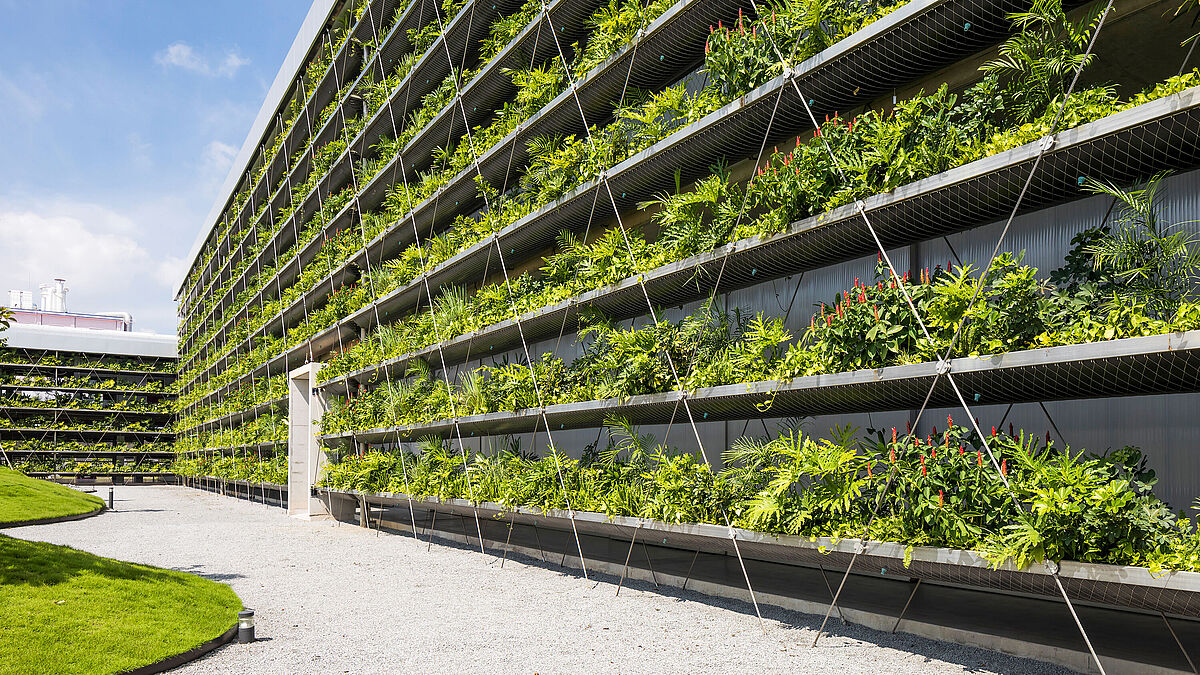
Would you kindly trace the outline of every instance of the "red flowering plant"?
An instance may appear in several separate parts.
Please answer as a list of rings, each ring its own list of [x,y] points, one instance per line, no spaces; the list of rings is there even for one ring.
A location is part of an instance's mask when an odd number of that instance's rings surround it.
[[[710,82],[728,100],[749,92],[782,72],[781,54],[794,67],[879,17],[907,3],[903,0],[889,5],[873,1],[862,2],[852,1],[814,3],[785,0],[764,0],[756,3],[747,2],[747,9],[739,12],[737,20],[713,25],[705,49],[705,60]],[[754,21],[749,14],[751,5],[763,13]]]
[[[705,62],[711,83],[726,100],[730,100],[747,92],[781,73],[781,65],[766,35],[760,33],[760,23],[739,10],[738,18],[727,26],[722,20],[710,28],[710,34],[705,47]]]
[[[780,368],[779,377],[784,378],[831,372],[843,372],[892,364],[925,361],[932,349],[904,296],[905,289],[920,312],[935,296],[935,286],[945,273],[939,268],[921,270],[917,279],[910,279],[908,273],[899,282],[892,276],[885,262],[881,258],[876,264],[876,277],[873,283],[865,283],[856,278],[852,287],[837,294],[832,305],[821,303],[811,319],[810,327],[798,345],[789,351]]]
[[[899,432],[895,429],[874,431],[875,442],[864,440],[863,446],[870,458],[873,480],[870,489],[864,493],[871,508],[879,503],[879,514],[868,535],[872,539],[972,549],[984,534],[995,529],[997,522],[1008,523],[1017,517],[1015,505],[982,448],[979,437],[972,429],[954,425],[952,416],[947,416],[947,428],[940,431],[935,427],[924,437]],[[989,442],[999,462],[1005,445],[992,438]]]

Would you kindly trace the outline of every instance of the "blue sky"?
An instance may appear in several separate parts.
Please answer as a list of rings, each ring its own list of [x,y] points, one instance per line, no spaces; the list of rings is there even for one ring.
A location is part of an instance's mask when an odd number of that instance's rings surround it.
[[[309,7],[302,0],[99,2],[0,0],[0,294],[0,302],[8,302],[7,289],[32,289],[56,276],[68,279],[70,311],[129,311],[135,316],[135,329],[174,333],[177,322],[172,295],[183,272],[186,257]]]

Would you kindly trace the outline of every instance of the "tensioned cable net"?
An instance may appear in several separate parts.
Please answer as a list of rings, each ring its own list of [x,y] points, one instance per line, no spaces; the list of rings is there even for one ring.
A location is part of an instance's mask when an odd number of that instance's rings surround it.
[[[589,169],[551,201],[512,208],[530,157],[530,140],[571,133],[599,156],[596,135],[633,90],[652,93],[695,70],[712,20],[734,22],[735,4],[683,1],[655,16],[642,4],[635,38],[591,71],[577,72],[563,20],[585,15],[586,3],[540,2],[513,41],[523,49],[476,64],[478,39],[504,10],[468,2],[455,14],[431,7],[437,35],[395,92],[364,126],[402,146],[376,171],[369,163],[373,145],[339,106],[334,130],[347,149],[315,184],[314,213],[335,195],[349,195],[321,230],[328,238],[355,227],[354,251],[325,256],[320,283],[289,296],[308,337],[221,387],[272,376],[331,352],[344,355],[358,341],[377,345],[381,360],[332,378],[319,388],[353,399],[370,388],[399,391],[411,367],[436,370],[435,394],[448,396],[449,418],[403,425],[392,395],[382,428],[324,434],[324,441],[399,447],[433,435],[469,468],[469,438],[545,432],[564,508],[559,526],[569,526],[586,577],[581,531],[605,528],[573,510],[554,432],[603,427],[616,414],[641,423],[686,423],[704,462],[712,466],[701,425],[707,421],[916,409],[910,439],[927,407],[963,407],[1001,484],[1008,481],[970,407],[980,405],[1200,390],[1199,339],[1188,332],[1014,353],[985,361],[950,358],[962,324],[939,362],[690,390],[700,344],[685,345],[686,368],[663,350],[673,389],[629,398],[549,405],[531,346],[549,340],[557,354],[565,336],[579,330],[584,307],[616,320],[647,318],[655,328],[665,325],[662,308],[694,302],[711,311],[728,292],[801,273],[787,310],[789,315],[805,273],[878,251],[917,325],[928,336],[927,326],[891,256],[897,247],[1003,221],[994,260],[1016,215],[1078,197],[1085,177],[1128,183],[1162,170],[1194,168],[1200,161],[1200,99],[1192,89],[1061,132],[1057,127],[1083,65],[1076,69],[1058,113],[1040,139],[793,223],[780,233],[728,244],[656,268],[642,267],[629,220],[639,203],[708,175],[705,167],[724,159],[743,160],[752,173],[766,162],[770,147],[821,127],[817,116],[851,110],[996,44],[1012,31],[1007,13],[1027,9],[1021,2],[910,2],[805,60],[783,53],[772,30],[763,30],[782,73],[707,116],[667,121],[665,132],[646,146]],[[903,568],[906,577],[1112,605],[1198,616],[1197,591],[1179,585],[991,567],[980,557],[937,559],[917,556]],[[532,310],[518,302],[516,273],[540,256],[552,237],[565,230],[587,242],[603,229],[617,232],[632,276]],[[858,567],[897,567],[896,552],[871,546],[821,553],[796,541],[771,543],[734,525],[723,513],[723,534],[671,534],[678,546],[744,555],[845,568],[829,611]],[[531,383],[535,407],[469,415],[453,395],[469,362],[514,350]],[[486,127],[490,107],[500,105],[496,63],[518,59],[531,70],[555,61],[565,84],[553,100],[496,139]],[[458,335],[439,311],[457,289],[489,287],[501,289],[510,314],[501,322]],[[390,354],[382,326],[426,314],[432,341],[403,355]],[[308,324],[355,277],[369,299],[327,325]],[[411,496],[409,454],[399,452],[400,480],[415,538],[419,507],[437,513],[438,504]],[[464,478],[480,550],[486,552],[480,516],[495,516],[475,498],[475,477],[467,469]],[[207,343],[208,373],[253,343],[248,338],[237,345]],[[440,251],[463,218],[476,222],[477,232],[449,256]],[[416,272],[398,285],[387,278],[390,260],[415,255]],[[612,524],[612,535],[635,539],[649,521]],[[746,29],[764,28],[769,11],[751,3]],[[735,206],[734,226],[753,217],[748,190]],[[377,45],[383,23],[369,4],[363,17]],[[1110,11],[1105,7],[1090,30],[1085,63]],[[334,92],[359,86],[336,67],[331,69]],[[385,202],[405,207],[381,229],[376,221]],[[424,118],[420,101],[441,91],[440,105]],[[838,173],[844,165],[823,135],[819,141]],[[301,214],[288,213],[293,239],[299,247]],[[277,324],[288,345],[289,317],[285,307]],[[752,579],[742,563],[742,574],[753,599]],[[304,108],[309,137],[317,132]],[[285,296],[277,273],[274,296]]]
[[[170,375],[165,358],[52,348],[10,345],[0,350],[0,463],[35,476],[68,480],[109,478],[115,483],[128,478],[137,482],[168,477],[172,474],[162,466],[172,459],[169,403],[172,397],[169,391]]]
[[[928,395],[915,416],[914,429],[919,422],[928,405],[937,381],[942,375],[946,376],[980,439],[993,467],[999,474],[1004,485],[1018,510],[1023,509],[1023,505],[1012,489],[988,442],[956,384],[951,371],[951,354],[968,316],[964,314],[958,324],[945,354],[940,362]],[[898,273],[886,249],[872,227],[864,204],[858,200],[856,207],[871,234],[892,277],[902,292],[907,305],[912,312],[926,338],[931,339],[925,320],[917,309],[903,278]],[[1030,171],[1035,174],[1042,155],[1049,145],[1067,102],[1090,55],[1096,39],[1113,4],[1110,0],[1101,14],[1085,53],[1064,96],[1064,100],[1050,126],[1049,133],[1040,144],[1040,150]],[[1025,182],[987,265],[983,266],[985,275],[990,268],[1017,213],[1032,177]],[[1070,598],[1054,570],[1054,579],[1074,617],[1095,663],[1103,674],[1104,669],[1083,626],[1079,621]],[[858,551],[848,564],[831,604],[813,641],[816,645],[849,577],[858,555]],[[889,477],[865,526],[868,533],[898,470],[894,465],[889,471]],[[814,126],[818,126],[809,101],[793,79],[792,83]],[[822,135],[821,143],[831,158],[839,174],[845,181],[845,176],[827,140]],[[768,31],[767,36],[784,65],[786,75],[791,79],[790,64],[783,58]],[[981,277],[967,305],[968,310],[977,301],[983,285]]]

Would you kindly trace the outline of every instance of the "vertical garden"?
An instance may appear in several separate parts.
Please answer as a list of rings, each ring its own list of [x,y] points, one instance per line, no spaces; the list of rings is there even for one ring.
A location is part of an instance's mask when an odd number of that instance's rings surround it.
[[[337,4],[275,109],[181,287],[177,472],[285,484],[287,373],[308,362],[320,362],[318,391],[329,405],[318,430],[329,460],[317,483],[325,495],[370,494],[492,512],[558,513],[562,519],[714,526],[738,557],[769,539],[879,542],[897,549],[843,552],[937,567],[926,548],[971,551],[980,569],[1029,570],[1044,562],[1136,566],[1148,574],[1200,572],[1200,538],[1188,512],[1200,490],[1200,469],[1181,444],[1150,442],[1194,437],[1194,394],[1200,390],[1200,250],[1193,199],[1200,165],[1200,74],[1189,61],[1192,11],[1175,3],[937,0],[889,3],[798,0],[566,0],[492,3],[377,0]],[[1170,433],[1143,433],[1150,409],[1170,414]],[[1200,594],[1190,591],[1173,612],[1196,616]]]
[[[27,331],[0,344],[0,448],[5,466],[36,477],[73,480],[105,479],[114,482],[172,479],[176,454],[173,441],[175,358],[161,356],[162,349],[148,349],[146,354],[105,351],[104,339],[96,341],[95,351],[83,351],[51,334],[42,336],[36,331]]]

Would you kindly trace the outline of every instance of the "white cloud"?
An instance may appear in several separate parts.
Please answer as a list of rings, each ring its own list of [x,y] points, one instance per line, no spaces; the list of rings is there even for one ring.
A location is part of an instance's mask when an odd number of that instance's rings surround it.
[[[158,261],[154,267],[153,274],[155,279],[164,287],[169,289],[173,292],[183,278],[188,266],[188,261],[182,258],[175,256],[167,256],[166,258]]]
[[[149,256],[132,236],[133,224],[127,219],[100,206],[55,204],[43,210],[0,210],[0,237],[6,242],[0,254],[0,266],[18,279],[33,278],[35,282],[55,277],[67,278],[73,287],[89,294],[103,295],[122,292],[131,287],[140,268],[144,266]]]
[[[249,59],[244,59],[234,50],[229,50],[214,66],[191,46],[185,42],[177,41],[154,55],[155,62],[164,67],[177,67],[206,76],[232,78],[241,67],[250,63]]]
[[[205,173],[219,174],[223,178],[228,171],[237,153],[237,148],[224,142],[214,140],[207,144],[202,153],[202,168]]]
[[[155,258],[142,244],[143,228],[132,218],[102,205],[58,199],[39,203],[18,205],[0,201],[0,279],[5,287],[37,291],[37,285],[58,277],[65,278],[71,291],[68,297],[68,309],[78,312],[130,311],[143,329],[149,324],[162,329],[172,325],[170,296],[183,272],[184,261],[176,257]]]
[[[164,50],[155,55],[155,62],[163,66],[174,66],[198,72],[208,73],[209,69],[207,65],[195,52],[191,46],[183,42],[177,42],[170,45]]]
[[[241,67],[250,63],[249,59],[244,59],[234,51],[229,51],[216,70],[216,74],[227,77],[232,78]]]

